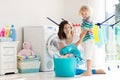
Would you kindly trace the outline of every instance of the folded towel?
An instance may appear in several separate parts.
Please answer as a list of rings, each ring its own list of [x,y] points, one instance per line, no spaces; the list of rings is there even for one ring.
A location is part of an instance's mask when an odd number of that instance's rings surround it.
[[[69,54],[73,54],[73,57],[75,57],[78,64],[82,64],[84,60],[83,59],[81,56],[81,54],[79,50],[75,44],[73,43],[71,44],[66,46],[60,50],[60,54],[63,55]]]

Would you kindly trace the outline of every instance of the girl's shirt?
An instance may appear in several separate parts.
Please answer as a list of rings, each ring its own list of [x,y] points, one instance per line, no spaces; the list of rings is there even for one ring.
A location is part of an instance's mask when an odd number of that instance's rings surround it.
[[[87,32],[84,38],[83,37],[83,42],[84,42],[90,39],[94,39],[94,37],[92,31],[93,25],[91,21],[90,23],[90,17],[89,17],[85,19],[83,19],[83,20],[81,28],[83,30],[87,30]]]

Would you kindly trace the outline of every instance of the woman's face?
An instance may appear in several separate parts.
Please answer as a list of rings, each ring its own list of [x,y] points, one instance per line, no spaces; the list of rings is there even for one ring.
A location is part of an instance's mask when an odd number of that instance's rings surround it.
[[[70,24],[66,24],[64,25],[64,29],[63,29],[65,34],[70,34],[72,30],[72,28]]]

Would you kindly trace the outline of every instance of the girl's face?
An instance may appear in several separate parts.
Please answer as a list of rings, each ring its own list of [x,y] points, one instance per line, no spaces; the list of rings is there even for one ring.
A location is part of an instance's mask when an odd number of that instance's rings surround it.
[[[66,24],[64,25],[64,29],[63,29],[65,34],[70,34],[72,30],[72,28],[70,24]]]
[[[81,12],[82,17],[85,19],[88,17],[89,17],[89,13],[87,12]]]

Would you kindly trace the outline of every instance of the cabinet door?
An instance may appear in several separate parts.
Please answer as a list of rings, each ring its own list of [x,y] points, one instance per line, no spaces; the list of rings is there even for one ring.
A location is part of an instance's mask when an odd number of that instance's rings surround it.
[[[1,47],[0,53],[1,55],[1,65],[2,69],[10,69],[17,68],[17,47],[16,43],[12,42],[7,43],[9,42],[1,42],[0,44],[1,44],[0,48]]]
[[[3,56],[16,56],[17,52],[16,54],[16,48],[13,46],[5,46],[3,47],[1,52]]]
[[[16,69],[17,67],[15,63],[10,62],[6,62],[6,63],[3,64],[5,65],[1,65],[2,69]]]

